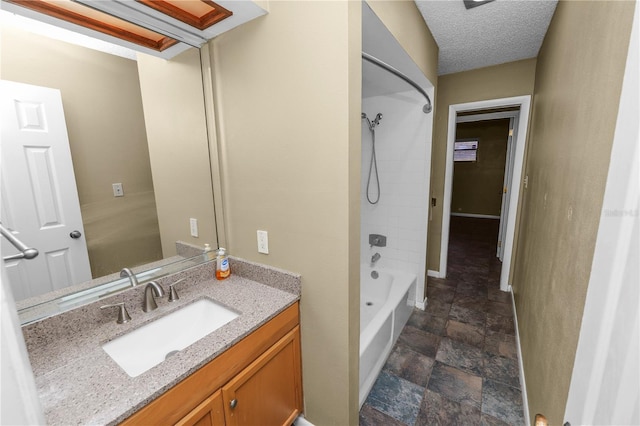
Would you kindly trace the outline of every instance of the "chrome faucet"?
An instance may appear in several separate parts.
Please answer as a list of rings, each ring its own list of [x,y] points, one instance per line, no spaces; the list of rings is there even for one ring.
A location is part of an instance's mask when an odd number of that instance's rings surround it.
[[[160,285],[154,281],[150,281],[145,288],[143,304],[143,312],[149,312],[158,308],[154,297],[160,297],[164,296],[164,291]]]
[[[371,260],[371,264],[374,265],[381,257],[382,256],[378,253],[376,253],[372,256]]]
[[[128,268],[123,268],[120,273],[120,277],[125,278],[129,278],[132,287],[134,287],[138,285],[138,281],[134,273]]]

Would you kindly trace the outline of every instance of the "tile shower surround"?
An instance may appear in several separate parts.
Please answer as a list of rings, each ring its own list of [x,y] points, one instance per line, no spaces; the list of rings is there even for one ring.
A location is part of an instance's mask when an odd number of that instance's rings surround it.
[[[425,218],[428,214],[428,199],[422,195],[429,193],[429,179],[428,170],[431,148],[425,142],[431,133],[431,122],[421,109],[425,99],[413,90],[384,96],[376,96],[363,99],[362,109],[371,119],[379,112],[383,113],[383,117],[376,129],[376,154],[380,183],[380,198],[378,203],[374,205],[369,204],[366,198],[366,188],[372,151],[371,134],[365,120],[362,120],[361,195],[361,263],[368,264],[373,254],[379,252],[382,256],[379,266],[411,272],[417,275],[419,283],[425,279],[426,240],[427,232]],[[369,247],[368,235],[373,233],[387,236],[387,247]],[[370,190],[372,196],[376,194],[375,178],[372,174]],[[422,295],[422,288],[417,292]]]
[[[371,392],[360,412],[360,425],[410,426],[417,425],[520,425],[524,423],[514,325],[510,295],[499,290],[500,263],[495,256],[498,225],[497,220],[452,217],[447,280],[428,278],[428,305],[426,311],[415,310],[401,334]]]

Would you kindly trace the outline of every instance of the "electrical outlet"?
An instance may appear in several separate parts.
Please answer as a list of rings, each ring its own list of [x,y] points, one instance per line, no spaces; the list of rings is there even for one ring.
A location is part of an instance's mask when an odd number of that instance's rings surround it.
[[[198,223],[196,218],[190,218],[190,232],[192,237],[198,237]]]
[[[268,232],[266,231],[258,230],[257,232],[257,236],[258,252],[260,253],[267,254],[269,253],[268,244]]]
[[[122,183],[114,183],[112,185],[114,197],[122,197],[124,196],[123,187]]]

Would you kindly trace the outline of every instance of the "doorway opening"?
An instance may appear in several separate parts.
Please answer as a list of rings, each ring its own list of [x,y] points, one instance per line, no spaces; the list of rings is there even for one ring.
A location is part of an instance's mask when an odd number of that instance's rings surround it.
[[[449,108],[448,134],[443,209],[442,240],[441,239],[439,279],[446,277],[451,219],[451,213],[460,215],[458,204],[454,205],[452,211],[453,192],[454,158],[456,154],[456,131],[459,123],[470,123],[495,120],[509,120],[509,126],[507,146],[504,156],[504,168],[498,228],[498,242],[496,254],[502,262],[500,269],[500,290],[510,292],[510,284],[509,280],[513,250],[513,246],[524,158],[525,145],[531,96],[521,97],[507,98],[452,105]],[[495,209],[496,203],[484,207]],[[483,213],[474,213],[481,218]],[[496,214],[484,214],[486,216],[496,216]],[[497,198],[497,193],[493,196]]]

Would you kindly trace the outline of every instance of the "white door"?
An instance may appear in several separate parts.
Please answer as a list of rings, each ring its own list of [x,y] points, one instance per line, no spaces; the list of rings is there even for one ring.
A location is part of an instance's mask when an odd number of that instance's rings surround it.
[[[33,374],[21,328],[21,324],[16,311],[16,305],[11,294],[11,290],[7,286],[7,277],[3,268],[0,275],[0,374],[2,378],[0,386],[0,425],[40,425],[45,424],[44,416],[39,399]]]
[[[0,80],[0,111],[2,172],[1,197],[1,222],[23,243],[38,250],[40,254],[33,259],[3,261],[16,301],[92,279],[91,274],[68,138],[60,90]],[[16,249],[3,238],[2,243],[2,257],[17,253]]]
[[[513,148],[513,144],[517,123],[514,118],[510,118],[509,130],[505,168],[502,192],[502,199],[500,219],[498,240],[496,256],[503,262],[503,255],[504,237],[506,234],[506,227],[509,210],[509,201],[515,155],[514,157],[515,151]]]

